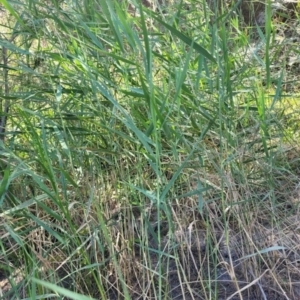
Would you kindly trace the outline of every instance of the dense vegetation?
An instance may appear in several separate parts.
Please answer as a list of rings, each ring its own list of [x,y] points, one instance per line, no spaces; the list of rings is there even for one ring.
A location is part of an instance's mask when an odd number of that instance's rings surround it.
[[[69,1],[47,0],[40,1],[28,0],[11,1],[1,0],[0,12],[1,78],[0,98],[2,102],[0,142],[1,152],[0,217],[0,299],[299,299],[299,202],[300,198],[298,138],[299,116],[298,94],[299,63],[297,6],[275,13],[270,3],[264,7],[264,26],[243,15],[235,3],[217,7],[202,0],[163,2],[155,8],[135,1],[88,0]]]

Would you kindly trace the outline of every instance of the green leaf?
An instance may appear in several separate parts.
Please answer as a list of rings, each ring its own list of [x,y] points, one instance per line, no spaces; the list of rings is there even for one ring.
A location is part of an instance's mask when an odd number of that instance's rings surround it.
[[[52,290],[57,293],[65,296],[71,299],[78,300],[96,300],[93,298],[89,297],[76,293],[48,282],[40,280],[36,278],[32,278],[32,281],[47,288]]]
[[[10,172],[7,168],[4,172],[4,174],[0,184],[0,207],[1,207],[6,195],[9,185],[10,181],[9,183]]]
[[[50,233],[50,235],[54,236],[58,241],[64,245],[65,243],[62,237],[44,222],[39,219],[33,215],[31,213],[31,216],[32,220],[33,220],[46,231]]]
[[[152,17],[164,26],[173,34],[176,36],[185,43],[199,53],[211,61],[215,63],[216,63],[216,59],[205,49],[197,43],[192,39],[176,29],[175,27],[171,26],[163,21],[158,17],[151,13]]]
[[[22,25],[26,27],[26,26],[22,20],[18,15],[10,4],[5,0],[0,0],[0,4],[1,2],[5,8],[19,21]]]
[[[256,256],[256,255],[263,254],[273,251],[284,250],[288,249],[287,248],[282,246],[271,246],[273,247],[266,248],[259,251],[255,253],[247,255],[240,259],[245,259]]]

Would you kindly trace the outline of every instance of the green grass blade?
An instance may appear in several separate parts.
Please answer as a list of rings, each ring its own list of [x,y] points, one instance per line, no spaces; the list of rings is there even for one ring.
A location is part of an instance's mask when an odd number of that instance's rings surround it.
[[[205,49],[192,39],[176,29],[174,26],[171,26],[163,21],[157,16],[153,14],[150,15],[154,18],[154,19],[160,23],[170,31],[173,35],[177,37],[181,40],[186,44],[191,47],[200,54],[202,55],[209,60],[214,63],[216,63],[216,59]]]
[[[58,294],[65,296],[71,299],[78,300],[95,300],[94,298],[85,296],[71,291],[53,284],[52,283],[37,279],[38,278],[32,278],[32,281],[44,287],[52,290]]]

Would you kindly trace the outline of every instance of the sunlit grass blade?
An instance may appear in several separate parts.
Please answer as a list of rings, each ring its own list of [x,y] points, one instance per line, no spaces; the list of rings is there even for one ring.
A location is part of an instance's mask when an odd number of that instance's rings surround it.
[[[85,296],[71,291],[64,288],[58,286],[52,283],[40,280],[36,278],[32,278],[32,281],[44,287],[52,290],[58,294],[64,295],[65,296],[71,299],[78,300],[92,300],[95,298]]]
[[[216,63],[216,61],[214,57],[204,48],[196,42],[191,38],[187,36],[175,28],[175,27],[168,24],[164,22],[161,18],[154,14],[151,14],[151,15],[154,19],[160,23],[170,31],[173,35],[177,37],[186,44],[191,47],[200,54],[202,55],[209,60],[214,63]]]

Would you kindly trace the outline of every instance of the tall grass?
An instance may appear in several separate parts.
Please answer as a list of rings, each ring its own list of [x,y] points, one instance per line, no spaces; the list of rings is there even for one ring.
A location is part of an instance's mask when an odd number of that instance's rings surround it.
[[[290,149],[297,146],[291,137],[292,128],[285,130],[285,113],[278,108],[283,102],[281,85],[283,72],[278,79],[276,90],[272,90],[272,62],[278,54],[271,38],[272,23],[270,5],[266,9],[265,28],[243,28],[234,9],[214,13],[204,1],[177,1],[161,4],[156,12],[135,1],[22,1],[16,2],[0,1],[5,8],[0,45],[8,51],[8,63],[1,66],[8,75],[2,77],[9,90],[1,93],[1,98],[9,102],[8,122],[4,141],[1,145],[1,156],[4,166],[0,191],[1,240],[0,274],[7,282],[0,295],[4,299],[202,299],[249,299],[255,295],[262,300],[277,296],[281,299],[296,299],[296,268],[281,265],[280,261],[299,256],[293,221],[298,213],[297,182],[297,154]],[[259,41],[251,45],[252,34],[246,32],[258,31]]]

